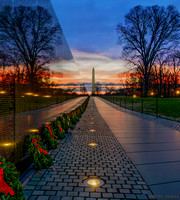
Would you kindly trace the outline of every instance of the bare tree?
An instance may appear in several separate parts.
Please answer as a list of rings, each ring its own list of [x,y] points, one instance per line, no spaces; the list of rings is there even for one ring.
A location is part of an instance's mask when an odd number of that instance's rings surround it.
[[[87,91],[86,87],[84,83],[80,84],[80,90],[83,94],[87,93]]]
[[[153,6],[147,7],[137,6],[130,10],[130,11],[125,17],[125,25],[118,24],[117,28],[117,32],[119,36],[118,43],[123,46],[123,58],[138,67],[140,66],[142,72],[144,77],[144,96],[147,96],[148,92],[148,87],[150,74],[155,60],[157,56],[160,52],[168,53],[175,45],[178,46],[179,42],[179,30],[180,26],[179,19],[179,13],[175,7],[169,6],[166,8],[158,6]]]
[[[101,87],[103,86],[99,83],[96,83],[95,86],[95,90],[96,94],[100,94],[101,90],[103,89]]]
[[[106,92],[107,95],[109,92],[110,95],[116,91],[115,85],[110,84],[106,84],[105,86]]]
[[[72,86],[68,86],[67,88],[67,92],[71,94],[74,92],[75,92],[76,88],[77,87]]]
[[[157,55],[154,63],[154,71],[155,79],[158,91],[158,96],[161,97],[162,93],[163,80],[165,72],[166,72],[166,65],[168,61],[168,56],[166,54],[162,53],[161,53]]]
[[[138,89],[140,85],[140,77],[141,79],[139,72],[138,74],[138,70],[135,71],[130,73],[128,77],[127,79],[126,77],[126,92],[127,92],[131,95],[135,94]]]
[[[171,66],[172,70],[171,70],[172,72],[172,80],[173,90],[175,91],[177,89],[179,80],[180,70],[180,50],[179,52],[178,50],[174,52],[169,56],[168,60],[169,58],[168,63],[170,68]]]
[[[2,46],[1,46],[6,54],[9,54],[12,59],[13,64],[19,66],[19,61],[21,66],[25,66],[26,70],[26,80],[32,87],[32,88],[40,82],[42,82],[43,76],[47,74],[47,64],[52,60],[54,53],[55,45],[55,41],[57,33],[61,31],[58,25],[52,21],[52,17],[47,10],[41,7],[26,7],[22,6],[14,8],[7,6],[1,10],[0,15],[0,35]]]

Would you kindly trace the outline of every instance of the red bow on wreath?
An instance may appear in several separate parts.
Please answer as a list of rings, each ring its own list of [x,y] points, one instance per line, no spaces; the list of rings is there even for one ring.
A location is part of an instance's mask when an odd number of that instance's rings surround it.
[[[59,126],[61,133],[63,131],[61,126],[60,125],[58,121],[58,126]]]
[[[11,196],[15,195],[14,191],[10,188],[8,184],[4,181],[3,176],[4,173],[2,168],[0,168],[0,191],[1,193],[5,193],[6,195],[10,194]],[[1,161],[0,164],[1,166]]]
[[[46,126],[48,129],[50,133],[50,137],[52,137],[54,139],[52,132],[49,126],[47,124]]]
[[[38,146],[38,141],[36,139],[32,139],[32,141],[36,146],[36,147],[40,152],[41,153],[45,154],[44,155],[48,154],[48,152]]]

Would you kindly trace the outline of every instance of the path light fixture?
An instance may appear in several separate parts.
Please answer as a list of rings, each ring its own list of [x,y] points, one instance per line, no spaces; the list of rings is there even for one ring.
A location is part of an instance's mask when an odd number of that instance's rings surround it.
[[[39,131],[38,129],[32,129],[28,130],[28,132],[35,133]]]
[[[87,183],[92,186],[98,186],[100,183],[100,181],[96,179],[90,179],[92,180],[88,180]]]
[[[3,146],[7,147],[13,145],[10,143],[4,143]]]
[[[178,91],[177,89],[176,94],[179,95],[180,93],[179,89]]]
[[[30,96],[34,94],[29,92],[27,93],[25,93],[25,95]]]
[[[52,96],[48,95],[45,95],[44,98],[50,98]]]
[[[91,129],[90,128],[90,132],[95,132],[97,130]]]
[[[89,186],[95,187],[99,187],[105,184],[105,181],[102,179],[98,177],[87,177],[84,179],[83,180],[84,185]]]
[[[89,146],[94,147],[98,145],[97,143],[93,142],[92,142],[88,144]]]
[[[154,94],[154,92],[151,92],[151,96],[155,95]]]
[[[6,94],[6,91],[0,91],[0,94]]]
[[[133,97],[134,98],[138,97],[134,94]]]

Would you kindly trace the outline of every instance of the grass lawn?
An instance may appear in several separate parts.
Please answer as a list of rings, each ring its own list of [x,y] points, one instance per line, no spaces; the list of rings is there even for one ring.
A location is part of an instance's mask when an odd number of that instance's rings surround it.
[[[132,109],[139,112],[142,112],[153,115],[156,115],[156,103],[158,106],[157,112],[159,117],[162,117],[177,121],[180,121],[180,98],[158,98],[158,102],[156,102],[156,98],[140,98],[138,97],[134,98],[130,97],[114,96],[110,97],[106,96],[105,99],[112,101],[117,104],[132,110]]]

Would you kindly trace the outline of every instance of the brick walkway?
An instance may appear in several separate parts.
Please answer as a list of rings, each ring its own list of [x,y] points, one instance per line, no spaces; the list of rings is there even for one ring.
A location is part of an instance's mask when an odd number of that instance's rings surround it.
[[[52,153],[55,159],[54,166],[46,170],[38,171],[29,183],[25,187],[25,193],[27,199],[34,200],[99,200],[141,199],[150,199],[152,193],[135,167],[132,163],[116,138],[112,133],[96,109],[93,99],[91,98],[87,109],[71,135]],[[96,176],[101,178],[106,181],[103,186],[96,188],[85,186],[82,180],[88,176]],[[95,147],[91,147],[87,144],[91,142],[95,142],[99,145]],[[92,129],[96,131],[91,132]]]

